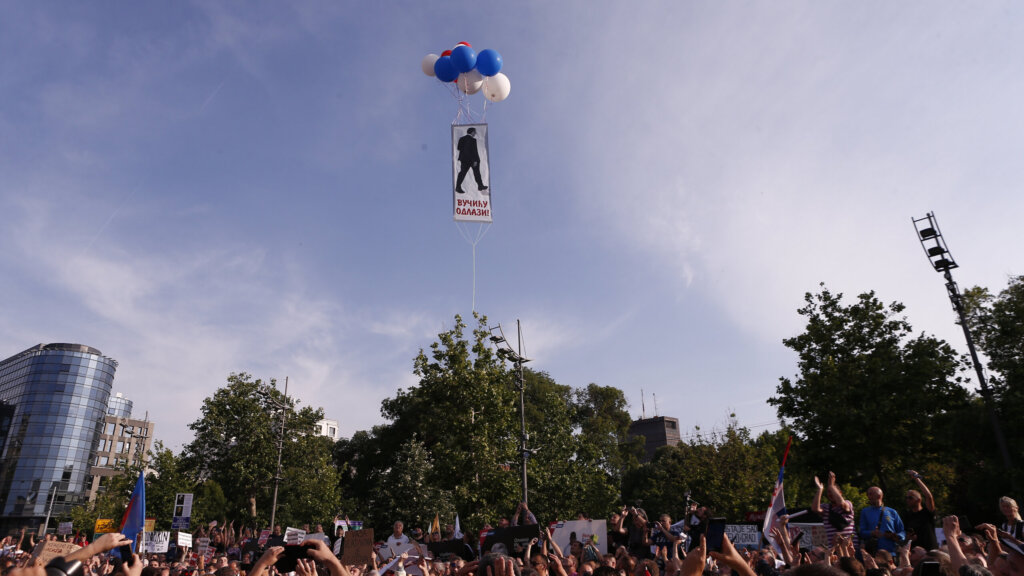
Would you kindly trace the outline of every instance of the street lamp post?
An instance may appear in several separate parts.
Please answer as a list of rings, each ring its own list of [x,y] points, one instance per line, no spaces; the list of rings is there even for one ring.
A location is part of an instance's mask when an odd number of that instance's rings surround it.
[[[929,212],[924,218],[912,219],[920,242],[927,257],[935,270],[943,274],[946,281],[947,292],[954,309],[958,315],[972,361],[980,386],[980,390],[990,418],[1005,467],[1008,471],[1012,470],[1011,460],[1005,438],[1003,434],[992,398],[992,392],[987,384],[982,365],[979,359],[968,323],[965,310],[959,289],[951,274],[951,270],[958,267],[947,247],[933,213]]]
[[[516,386],[519,393],[519,406],[521,430],[519,448],[521,460],[521,471],[522,501],[528,505],[528,491],[527,462],[533,451],[528,448],[528,435],[525,424],[525,387],[523,365],[531,360],[522,356],[522,332],[520,322],[517,318],[517,349],[513,350],[505,338],[500,324],[490,331],[497,329],[500,335],[492,335],[490,339],[496,344],[505,346],[498,349],[498,356],[512,361],[516,370]]]
[[[270,526],[271,533],[273,533],[275,524],[278,493],[282,470],[282,461],[283,443],[285,431],[287,408],[287,400],[288,378],[286,375],[286,381],[284,393],[284,404],[271,400],[272,403],[281,410],[281,420],[277,459],[276,473],[274,477],[274,488]]]

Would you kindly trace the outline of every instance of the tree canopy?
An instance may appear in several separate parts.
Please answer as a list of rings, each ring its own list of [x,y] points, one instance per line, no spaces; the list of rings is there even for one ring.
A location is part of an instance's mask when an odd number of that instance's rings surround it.
[[[914,336],[901,303],[884,304],[871,292],[860,294],[852,304],[845,304],[841,293],[833,293],[823,286],[818,294],[805,294],[805,306],[797,311],[806,318],[805,332],[782,342],[798,354],[799,374],[793,379],[782,377],[774,395],[768,400],[800,439],[806,464],[820,475],[831,469],[853,483],[895,485],[903,470],[932,463],[949,465],[957,431],[952,425],[970,405],[970,394],[962,385],[963,361],[946,342],[924,334]]]
[[[204,401],[200,417],[190,425],[196,438],[184,448],[182,464],[197,485],[212,479],[223,491],[228,515],[263,527],[269,521],[274,480],[277,470],[277,452],[281,429],[281,411],[285,410],[285,430],[282,457],[283,476],[280,487],[277,516],[282,524],[292,520],[307,522],[312,519],[328,520],[337,513],[340,500],[336,470],[331,465],[331,441],[314,434],[316,422],[324,417],[322,409],[307,406],[296,410],[295,399],[284,395],[273,380],[266,383],[246,373],[229,375],[227,384]]]

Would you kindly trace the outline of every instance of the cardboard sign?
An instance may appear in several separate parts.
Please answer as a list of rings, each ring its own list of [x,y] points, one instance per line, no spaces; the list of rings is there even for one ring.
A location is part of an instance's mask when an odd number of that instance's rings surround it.
[[[192,534],[187,532],[178,532],[177,537],[177,542],[178,546],[185,547],[192,547]]]
[[[170,532],[146,532],[146,552],[152,554],[158,554],[167,553],[169,547],[170,537]]]
[[[389,566],[396,564],[399,557],[403,554],[407,554],[407,559],[403,565],[406,572],[409,576],[422,576],[422,572],[416,564],[419,558],[421,552],[427,554],[429,550],[425,545],[419,544],[417,550],[417,545],[411,542],[407,544],[398,544],[389,546],[385,545],[380,551],[381,558],[390,558],[391,562]],[[379,572],[383,573],[388,570],[382,570]]]
[[[147,532],[155,532],[155,522],[156,522],[155,518],[146,518],[144,525],[145,526],[144,531]]]
[[[306,536],[306,532],[301,529],[291,527],[287,527],[285,534],[285,545],[298,545],[302,543]]]
[[[761,545],[761,532],[759,526],[752,524],[726,524],[725,532],[736,549],[743,548],[760,549]]]
[[[196,553],[200,555],[205,555],[209,548],[210,538],[206,537],[203,537],[196,539],[198,545],[196,547]]]
[[[576,541],[587,543],[593,535],[597,536],[597,547],[603,555],[607,552],[607,520],[582,520],[559,522],[554,524],[551,538],[567,554],[574,536]]]
[[[94,531],[96,534],[113,533],[118,531],[118,526],[114,519],[97,519],[94,527]]]
[[[341,560],[343,565],[353,565],[372,564],[374,551],[374,533],[372,528],[369,529],[351,530],[346,533],[344,540],[344,548]]]
[[[820,523],[801,523],[789,522],[787,526],[791,538],[795,536],[798,532],[803,531],[804,535],[800,542],[800,547],[811,547],[820,545],[826,548],[829,548],[826,528]]]
[[[540,525],[526,525],[524,526],[511,526],[507,528],[495,528],[483,534],[483,542],[481,546],[481,554],[488,552],[504,553],[512,557],[522,557],[526,547],[533,538],[540,538]],[[603,527],[605,521],[600,521]]]
[[[58,526],[57,535],[70,535],[73,531],[73,522],[60,522]]]
[[[32,557],[38,559],[38,565],[45,565],[55,558],[64,556],[81,548],[81,547],[69,542],[49,541],[47,542],[41,542],[37,544],[32,553]]]

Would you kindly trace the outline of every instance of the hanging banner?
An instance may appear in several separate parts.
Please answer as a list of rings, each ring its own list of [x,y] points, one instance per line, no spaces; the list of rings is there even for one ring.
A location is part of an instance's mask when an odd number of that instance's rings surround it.
[[[452,125],[453,198],[454,220],[459,221],[492,223],[488,141],[487,136],[487,124]]]

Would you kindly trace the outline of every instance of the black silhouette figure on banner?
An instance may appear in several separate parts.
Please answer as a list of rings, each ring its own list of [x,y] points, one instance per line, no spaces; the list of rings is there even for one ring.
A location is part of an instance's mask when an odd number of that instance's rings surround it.
[[[456,193],[466,193],[462,188],[462,184],[466,175],[472,168],[479,192],[487,191],[488,187],[483,184],[480,169],[480,158],[477,145],[475,128],[470,127],[465,135],[458,140],[457,147],[459,153],[458,158],[460,165],[460,170],[456,182]]]

